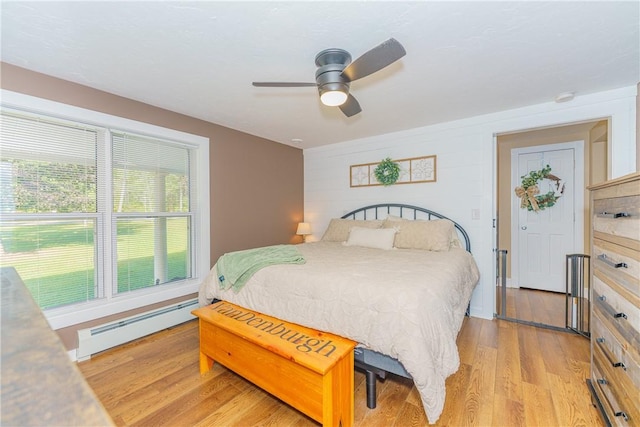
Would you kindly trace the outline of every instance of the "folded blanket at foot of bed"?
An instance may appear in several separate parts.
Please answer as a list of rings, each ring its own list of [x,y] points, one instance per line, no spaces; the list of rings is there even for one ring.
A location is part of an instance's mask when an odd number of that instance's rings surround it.
[[[305,259],[293,245],[275,245],[270,246],[227,253],[221,256],[217,262],[216,266],[218,278],[221,289],[226,290],[232,288],[236,292],[240,290],[253,275],[257,271],[267,266],[279,264],[305,264]]]

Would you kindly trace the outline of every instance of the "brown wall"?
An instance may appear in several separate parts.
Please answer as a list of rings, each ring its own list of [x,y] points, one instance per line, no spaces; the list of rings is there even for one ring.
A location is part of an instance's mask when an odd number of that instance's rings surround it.
[[[299,242],[300,238],[295,233],[297,223],[303,219],[303,157],[302,150],[211,123],[98,90],[0,62],[1,88],[125,118],[207,137],[210,141],[211,265],[224,252],[272,244]],[[76,330],[101,323],[108,319],[101,319],[90,323],[57,330],[68,348],[76,348]],[[148,306],[112,317],[107,320],[125,317],[152,308]]]

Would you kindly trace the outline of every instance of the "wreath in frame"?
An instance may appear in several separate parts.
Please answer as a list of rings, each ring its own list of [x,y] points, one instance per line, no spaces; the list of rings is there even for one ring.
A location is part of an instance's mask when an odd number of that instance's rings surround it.
[[[547,164],[543,169],[536,171],[532,171],[527,175],[520,176],[522,180],[521,185],[515,188],[515,193],[517,197],[521,199],[520,207],[529,211],[533,211],[537,212],[546,208],[552,207],[564,192],[565,187],[564,183],[561,183],[561,179],[555,175],[551,174],[551,167]],[[538,186],[539,182],[546,179],[553,181],[555,190],[551,190],[544,194],[540,195],[540,190]]]
[[[387,157],[381,161],[375,169],[374,172],[376,178],[382,185],[387,186],[394,184],[398,180],[400,173],[400,166],[395,162],[391,160],[391,158]]]

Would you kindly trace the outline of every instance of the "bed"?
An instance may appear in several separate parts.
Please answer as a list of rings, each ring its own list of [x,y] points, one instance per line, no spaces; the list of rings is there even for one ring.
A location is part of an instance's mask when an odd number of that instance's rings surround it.
[[[427,209],[410,205],[390,203],[366,206],[332,220],[320,241],[294,245],[306,261],[302,264],[278,264],[259,269],[240,290],[221,286],[216,264],[200,287],[199,300],[202,306],[214,300],[223,300],[294,323],[343,336],[360,343],[355,352],[356,367],[367,372],[367,403],[369,407],[375,406],[375,376],[383,378],[387,372],[412,378],[420,394],[425,412],[430,423],[436,423],[444,407],[446,378],[458,370],[459,358],[456,340],[474,288],[479,280],[478,268],[472,256],[468,234],[461,226],[442,215]]]

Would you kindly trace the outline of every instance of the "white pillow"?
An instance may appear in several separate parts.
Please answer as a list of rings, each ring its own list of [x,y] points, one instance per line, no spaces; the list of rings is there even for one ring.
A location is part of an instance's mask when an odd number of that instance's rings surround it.
[[[395,238],[396,230],[392,228],[380,229],[374,229],[358,227],[352,227],[347,240],[344,244],[347,246],[359,246],[386,250],[393,249],[394,240]]]

